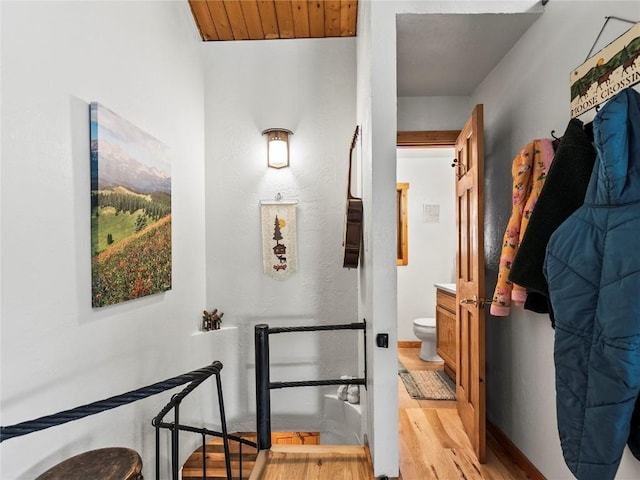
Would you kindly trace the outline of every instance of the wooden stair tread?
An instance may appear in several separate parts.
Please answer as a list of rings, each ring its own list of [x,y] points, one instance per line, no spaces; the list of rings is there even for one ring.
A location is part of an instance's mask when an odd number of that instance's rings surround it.
[[[224,457],[219,459],[207,459],[207,467],[211,466],[215,467],[220,465],[224,465]],[[202,458],[198,461],[190,461],[184,464],[185,468],[202,468]],[[247,465],[251,466],[255,462],[256,458],[252,459],[244,459],[242,463],[244,469]],[[230,465],[234,468],[238,467],[240,464],[239,460],[231,460]]]
[[[348,456],[351,455],[362,455],[365,447],[357,445],[272,445],[271,451],[275,453],[300,454],[336,454]]]
[[[212,452],[219,453],[224,453],[224,446],[221,444],[206,444],[206,452],[208,453]],[[246,453],[257,453],[257,449],[254,447],[243,445],[242,450],[243,455]],[[229,444],[229,451],[232,453],[239,453],[240,449],[235,441],[236,445]],[[202,453],[203,451],[202,447],[198,447],[193,453]]]
[[[182,470],[182,478],[184,479],[188,478],[199,479],[203,478],[202,472],[202,468],[186,468],[185,466]],[[218,468],[207,468],[207,479],[218,478],[222,479],[226,479],[226,470],[224,466]],[[243,468],[243,478],[249,478],[251,471],[251,466],[247,469]],[[237,478],[239,470],[236,469],[232,469],[233,478]]]
[[[249,480],[272,480],[284,478],[303,478],[307,480],[320,480],[330,478],[334,480],[360,479],[365,480],[373,479],[373,472],[367,447],[363,446],[341,445],[275,445],[269,450],[260,451]]]
[[[206,465],[207,471],[219,468],[225,468],[224,456],[217,459],[207,458]],[[190,458],[183,466],[184,469],[195,469],[202,470],[202,457],[198,460],[193,462]],[[243,458],[242,466],[243,470],[250,471],[255,463],[256,457],[252,458]],[[239,469],[240,463],[238,459],[232,459],[230,463],[232,469],[234,470]]]
[[[206,445],[206,454],[204,453],[202,446],[195,450],[183,466],[182,473],[182,479],[204,480],[202,467],[203,459],[203,455],[206,455],[206,474],[207,472],[206,480],[226,480],[226,469],[224,455],[224,447],[222,438],[218,437],[208,438]],[[248,479],[257,457],[257,448],[242,444],[242,479]],[[240,445],[237,441],[229,440],[230,462],[233,478],[239,479],[240,455]],[[256,433],[233,433],[235,436],[252,441],[256,441]]]
[[[226,479],[226,467],[223,460],[221,462],[214,464],[207,464],[206,472],[207,474],[207,479],[216,478]],[[185,465],[182,470],[182,478],[184,479],[188,478],[199,479],[203,479],[202,463],[198,465]],[[249,475],[254,467],[254,462],[243,462],[242,466],[243,478],[248,478]],[[239,475],[239,462],[232,462],[231,467],[234,479]]]
[[[224,460],[224,452],[213,452],[207,451],[206,454],[206,458],[209,460]],[[243,452],[242,455],[243,461],[251,460],[255,460],[258,452],[249,452],[247,453]],[[195,452],[190,456],[189,461],[195,461],[202,462],[203,456],[205,456],[202,452]],[[231,461],[238,461],[240,457],[240,453],[235,453],[231,452],[230,457]]]

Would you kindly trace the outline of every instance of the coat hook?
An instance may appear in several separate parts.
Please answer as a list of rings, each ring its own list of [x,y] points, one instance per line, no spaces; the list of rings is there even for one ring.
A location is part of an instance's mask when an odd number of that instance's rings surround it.
[[[467,166],[459,162],[458,158],[454,158],[451,167],[455,168],[462,169],[462,173],[456,173],[457,178],[460,179],[465,174],[467,170]]]
[[[562,140],[562,138],[555,135],[555,130],[551,130],[550,134],[553,139],[552,144],[552,145],[554,152],[556,151]]]

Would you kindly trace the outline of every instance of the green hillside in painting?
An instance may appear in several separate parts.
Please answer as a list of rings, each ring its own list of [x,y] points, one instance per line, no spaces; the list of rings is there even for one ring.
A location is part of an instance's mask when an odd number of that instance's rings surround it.
[[[92,255],[98,254],[113,244],[117,243],[167,215],[171,212],[171,196],[161,192],[144,195],[135,193],[123,187],[118,187],[113,189],[92,192],[92,208],[91,225]]]

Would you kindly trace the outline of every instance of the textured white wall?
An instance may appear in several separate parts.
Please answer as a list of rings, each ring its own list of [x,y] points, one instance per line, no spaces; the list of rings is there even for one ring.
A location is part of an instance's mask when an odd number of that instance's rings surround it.
[[[418,341],[413,332],[413,319],[420,317],[435,317],[436,290],[433,283],[455,283],[456,233],[454,172],[451,165],[455,149],[398,149],[397,166],[397,182],[409,182],[408,199],[408,266],[397,266],[398,298],[398,340]],[[423,218],[423,204],[438,205],[441,211],[438,223],[424,223]]]
[[[2,2],[1,36],[2,46],[2,189],[2,268],[1,408],[3,425],[9,425],[119,394],[205,365],[216,359],[232,358],[237,331],[194,336],[205,303],[204,106],[204,85],[195,29],[187,2]],[[91,309],[89,171],[89,101],[99,101],[171,147],[173,183],[173,290],[104,309]],[[153,478],[155,454],[151,419],[170,398],[170,392],[135,404],[2,443],[0,476],[4,479],[32,478],[64,459],[87,449],[116,445],[132,447],[143,455],[145,477]],[[201,403],[199,392],[183,410],[184,419],[214,419],[210,400]],[[232,365],[223,374],[225,386],[232,386]],[[183,439],[182,459],[196,442]],[[162,465],[166,465],[169,452],[164,441]],[[212,393],[206,385],[201,393]]]
[[[483,103],[485,115],[486,228],[485,237],[487,264],[487,297],[492,296],[497,274],[497,266],[502,239],[510,211],[511,184],[510,173],[512,159],[525,144],[536,138],[549,137],[552,129],[560,136],[566,127],[570,115],[569,80],[571,70],[583,62],[604,22],[605,15],[640,20],[640,6],[637,1],[567,1],[551,0],[544,13],[472,95],[472,103]],[[487,315],[487,418],[500,427],[548,479],[572,478],[564,463],[557,432],[553,354],[553,333],[548,317],[513,307],[510,318],[495,318]],[[616,479],[634,479],[640,477],[640,464],[627,450]],[[629,28],[628,24],[611,19],[594,51],[610,42]],[[581,119],[587,122],[593,115],[593,110]]]
[[[287,326],[357,322],[357,271],[342,268],[342,246],[349,152],[355,121],[355,38],[250,42],[219,42],[204,45],[206,100],[206,154],[207,302],[223,309],[227,323],[239,326],[238,362],[241,366],[238,399],[242,402],[238,422],[255,422],[253,325],[264,323],[274,326]],[[271,336],[271,380],[302,380],[336,378],[343,374],[363,376],[358,367],[358,346],[361,332],[335,332],[283,334]],[[297,199],[298,271],[284,281],[275,280],[262,273],[262,247],[259,200],[273,200],[278,192],[286,199]],[[335,387],[276,390],[272,392],[273,430],[319,428],[323,391],[335,391]],[[275,170],[266,168],[266,140],[260,132],[269,127],[286,127],[295,133],[290,139],[290,168]]]

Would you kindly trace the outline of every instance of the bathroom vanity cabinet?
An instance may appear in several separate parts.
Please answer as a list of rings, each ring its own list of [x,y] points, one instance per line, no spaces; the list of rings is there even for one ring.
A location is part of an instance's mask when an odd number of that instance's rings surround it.
[[[436,349],[438,354],[444,361],[444,371],[453,379],[455,379],[456,371],[456,301],[455,284],[436,284]]]

